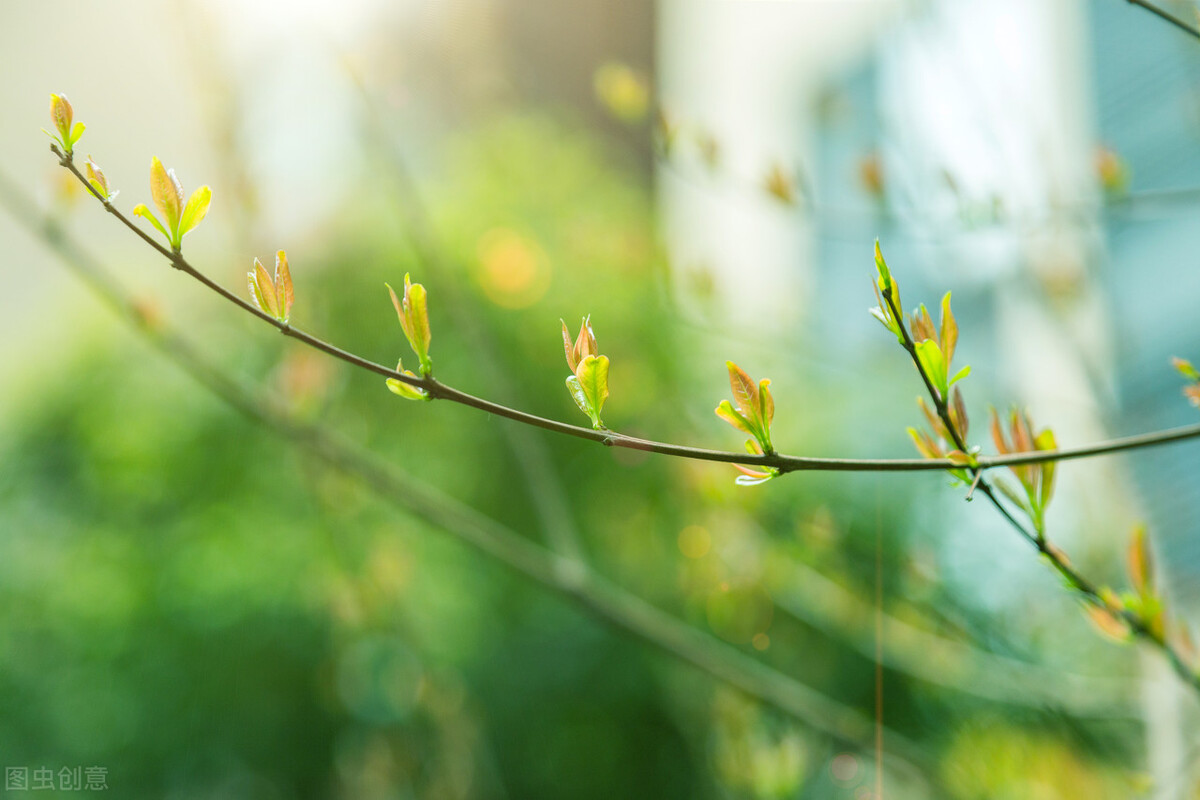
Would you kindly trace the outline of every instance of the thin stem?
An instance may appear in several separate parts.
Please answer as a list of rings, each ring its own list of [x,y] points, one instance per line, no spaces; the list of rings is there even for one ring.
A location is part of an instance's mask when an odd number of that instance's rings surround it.
[[[798,471],[893,472],[938,471],[961,466],[947,459],[863,459],[796,456],[779,453],[759,455],[686,446],[634,437],[609,430],[600,431],[542,417],[471,395],[432,378],[419,378],[404,374],[338,347],[289,323],[282,322],[216,283],[190,264],[181,253],[164,247],[103,198],[76,167],[71,157],[52,144],[51,148],[61,162],[111,214],[168,260],[174,268],[188,275],[228,301],[279,330],[284,335],[354,366],[422,389],[435,399],[443,399],[534,427],[612,446],[695,460],[769,467],[782,473]],[[1200,423],[1061,450],[1020,453],[977,458],[977,467],[981,469],[1084,458],[1162,445],[1200,438]]]
[[[1147,0],[1126,0],[1132,5],[1138,6],[1148,11],[1195,38],[1200,39],[1200,29],[1179,18]]]
[[[837,739],[864,750],[875,743],[871,718],[721,643],[596,574],[577,561],[564,558],[434,488],[398,470],[323,428],[298,422],[202,356],[191,343],[159,324],[150,324],[137,305],[100,263],[48,216],[32,213],[33,202],[0,174],[0,200],[20,223],[44,240],[60,259],[121,317],[161,353],[230,406],[340,472],[358,478],[381,497],[410,512],[534,582],[562,596],[605,623],[663,651]],[[885,731],[890,763],[907,770],[928,772],[932,765],[920,746],[890,729]]]
[[[1069,564],[1064,553],[1049,544],[1041,530],[1030,531],[1018,521],[997,496],[988,482],[982,476],[982,466],[968,467],[978,487],[1015,531],[1039,551],[1057,572],[1090,603],[1101,609],[1109,610],[1097,587]],[[901,344],[908,353],[924,383],[941,421],[956,447],[963,453],[969,452],[967,444],[951,418],[947,402],[934,387],[930,377],[918,357],[916,347],[892,292],[889,288],[882,295],[899,327],[903,338]],[[1153,630],[1139,615],[1124,609],[1120,616],[1134,634],[1154,645],[1163,652],[1181,679],[1200,693],[1200,673],[1188,666],[1180,653],[1169,644],[1163,636]]]

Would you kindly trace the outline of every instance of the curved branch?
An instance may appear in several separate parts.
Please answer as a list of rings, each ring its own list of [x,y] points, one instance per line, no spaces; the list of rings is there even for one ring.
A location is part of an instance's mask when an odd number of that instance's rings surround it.
[[[983,476],[984,470],[981,466],[968,467],[978,488],[1018,534],[1038,550],[1065,581],[1076,589],[1090,605],[1110,612],[1096,585],[1084,576],[1071,565],[1062,551],[1050,545],[1040,528],[1032,532],[1016,519],[1000,500]],[[917,349],[892,292],[889,288],[883,291],[883,298],[897,321],[902,335],[901,345],[908,353],[923,381],[940,419],[958,449],[964,453],[970,452],[967,444],[951,418],[947,402],[935,388],[917,353]],[[1164,634],[1154,631],[1141,616],[1125,609],[1119,615],[1134,635],[1159,649],[1166,657],[1176,673],[1190,687],[1200,693],[1200,673],[1188,666],[1181,653],[1167,641]],[[1057,451],[1048,451],[1048,455],[1054,455]],[[1042,461],[1056,460],[1048,457]],[[993,466],[997,459],[991,459]]]
[[[795,456],[779,453],[760,455],[693,447],[639,438],[608,430],[596,430],[542,417],[472,395],[429,377],[419,378],[404,374],[343,349],[288,323],[281,322],[212,280],[189,263],[181,253],[164,247],[98,193],[74,164],[72,158],[53,144],[49,146],[59,160],[112,215],[169,261],[174,268],[188,275],[236,306],[279,330],[282,334],[358,368],[420,388],[435,399],[443,399],[534,427],[603,444],[675,457],[723,463],[736,463],[773,468],[782,473],[802,471],[887,472],[939,471],[959,466],[947,459],[862,459]],[[1200,438],[1200,424],[1105,441],[1082,447],[977,458],[978,470],[985,471],[993,468],[1090,457],[1156,446]]]

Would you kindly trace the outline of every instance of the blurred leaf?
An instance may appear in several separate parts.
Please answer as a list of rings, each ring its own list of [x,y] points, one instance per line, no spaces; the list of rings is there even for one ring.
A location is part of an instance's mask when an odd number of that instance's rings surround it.
[[[1145,526],[1138,526],[1133,532],[1127,552],[1127,565],[1132,587],[1137,594],[1144,597],[1154,594],[1153,571]]]

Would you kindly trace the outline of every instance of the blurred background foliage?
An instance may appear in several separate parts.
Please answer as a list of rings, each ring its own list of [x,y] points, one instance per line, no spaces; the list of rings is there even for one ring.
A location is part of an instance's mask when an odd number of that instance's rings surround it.
[[[6,363],[0,445],[0,755],[3,766],[104,765],[114,796],[186,798],[875,797],[872,750],[835,739],[660,652],[386,503],[353,477],[323,465],[223,404],[74,289],[56,289],[54,313],[24,322],[23,337],[49,339]],[[293,321],[379,363],[410,356],[383,286],[409,272],[429,289],[435,374],[456,387],[552,418],[582,421],[566,390],[559,327],[590,313],[601,350],[613,360],[605,422],[620,432],[731,450],[740,443],[711,413],[726,393],[724,358],[774,380],[777,443],[785,451],[903,455],[915,383],[882,334],[849,367],[815,322],[781,335],[724,317],[707,273],[672,263],[660,227],[644,71],[613,71],[614,55],[649,68],[651,34],[636,4],[579,12],[572,25],[613,18],[642,32],[620,53],[621,24],[566,36],[545,3],[487,6],[508,23],[500,51],[455,49],[479,33],[479,20],[452,36],[409,39],[435,51],[419,78],[391,64],[382,23],[340,67],[344,166],[329,199],[288,228],[271,205],[284,191],[254,178],[274,157],[242,127],[261,121],[257,89],[231,77],[238,63],[202,5],[176,4],[153,24],[190,20],[191,54],[218,64],[187,102],[213,142],[208,175],[176,142],[146,141],[189,160],[185,185],[214,184],[214,215],[188,242],[200,267],[235,288],[253,255],[287,247],[298,294]],[[969,560],[943,550],[944,538],[1005,536],[947,501],[944,479],[932,476],[793,475],[756,490],[738,489],[727,467],[647,456],[532,431],[504,432],[505,422],[449,403],[410,404],[386,392],[382,379],[306,352],[193,286],[168,285],[153,254],[97,232],[95,206],[77,202],[41,168],[53,207],[115,263],[152,316],[180,327],[226,369],[281,399],[290,414],[331,428],[528,538],[582,555],[591,569],[709,635],[712,649],[733,648],[871,717],[875,712],[876,591],[885,616],[884,721],[923,753],[923,779],[888,767],[888,797],[1029,798],[1128,797],[1150,792],[1135,658],[1091,632],[1069,598],[1031,562],[1016,591],[964,592],[994,574],[987,543]],[[76,64],[5,120],[4,139],[37,138],[45,92],[67,90],[98,143],[131,135],[118,110],[98,108]],[[869,238],[851,263],[863,292],[827,313],[869,330]],[[285,109],[272,124],[280,151],[303,154],[310,131],[289,124]],[[130,205],[142,198],[140,168],[108,172]],[[1079,554],[1102,574],[1117,574],[1110,552]],[[6,259],[3,275],[28,274],[27,262]],[[38,19],[15,11],[10,36]],[[986,388],[1002,382],[985,366],[975,379]],[[1187,760],[1170,792],[1187,790]]]

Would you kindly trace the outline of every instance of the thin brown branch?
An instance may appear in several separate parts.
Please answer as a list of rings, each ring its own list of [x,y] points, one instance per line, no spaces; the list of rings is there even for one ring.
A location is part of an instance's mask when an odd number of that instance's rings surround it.
[[[866,459],[796,456],[779,453],[760,455],[700,448],[633,437],[610,430],[599,431],[539,416],[471,395],[432,378],[418,378],[404,374],[338,347],[289,323],[282,322],[213,281],[188,262],[181,253],[164,247],[99,194],[75,165],[71,157],[52,144],[51,149],[58,157],[61,165],[72,173],[105,207],[107,211],[169,261],[173,267],[195,279],[223,298],[275,328],[285,335],[351,365],[422,389],[435,399],[443,399],[534,427],[603,444],[687,459],[775,468],[781,473],[800,471],[893,472],[937,471],[960,466],[946,459]],[[993,468],[1083,458],[1157,446],[1200,438],[1200,424],[1105,441],[1081,447],[977,458],[978,468],[985,471]]]
[[[1088,603],[1110,612],[1096,585],[1080,573],[1068,562],[1064,553],[1050,544],[1040,530],[1032,532],[1019,522],[1000,500],[982,474],[983,468],[979,466],[968,467],[980,490],[1016,532],[1032,545],[1069,584],[1073,586]],[[923,381],[940,420],[956,446],[963,453],[970,452],[966,442],[951,418],[947,401],[935,388],[917,354],[917,349],[891,290],[883,290],[882,295],[899,326],[903,338],[902,345],[908,353]],[[1164,635],[1156,632],[1138,615],[1124,609],[1119,616],[1136,636],[1153,645],[1164,654],[1181,679],[1200,694],[1200,673],[1188,665],[1180,653],[1166,640]]]
[[[1132,5],[1138,6],[1146,10],[1162,19],[1184,32],[1195,38],[1200,39],[1200,29],[1180,18],[1168,12],[1157,5],[1146,0],[1126,0]]]

